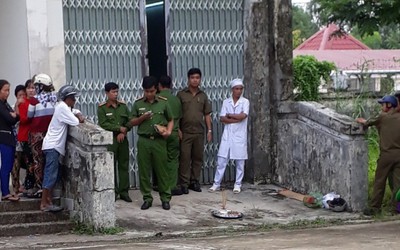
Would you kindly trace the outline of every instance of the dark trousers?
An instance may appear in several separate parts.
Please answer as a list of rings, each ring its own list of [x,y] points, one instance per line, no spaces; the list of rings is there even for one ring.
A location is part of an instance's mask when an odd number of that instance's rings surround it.
[[[2,195],[3,197],[8,195],[9,193],[10,195],[9,184],[10,174],[12,170],[14,161],[15,151],[15,147],[13,146],[8,145],[4,144],[0,144],[1,165],[0,173],[1,181],[1,189]]]
[[[202,168],[203,161],[204,147],[204,133],[199,134],[195,134],[183,133],[183,136],[180,147],[180,153],[179,176],[179,184],[182,186],[187,187],[190,183],[199,182],[200,177]]]
[[[377,162],[377,166],[373,188],[373,192],[371,202],[371,207],[376,209],[380,209],[382,205],[382,201],[385,193],[386,181],[390,178],[391,185],[390,186],[392,193],[392,205],[395,210],[396,206],[395,196],[400,187],[400,154],[381,154]]]

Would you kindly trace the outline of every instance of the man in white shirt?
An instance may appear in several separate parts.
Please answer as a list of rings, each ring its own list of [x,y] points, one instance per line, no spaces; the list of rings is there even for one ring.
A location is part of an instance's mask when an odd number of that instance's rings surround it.
[[[225,124],[225,125],[218,153],[217,168],[215,175],[213,186],[208,191],[213,192],[220,190],[220,185],[229,159],[235,160],[236,168],[236,178],[233,191],[235,193],[241,193],[241,184],[244,174],[244,167],[245,161],[248,157],[247,152],[247,125],[249,110],[249,102],[247,98],[242,97],[243,89],[244,85],[241,79],[235,79],[230,82],[230,84],[232,91],[232,97],[224,100],[221,110],[220,117],[220,121]]]
[[[68,129],[68,125],[75,126],[84,121],[84,118],[78,110],[73,109],[76,99],[79,94],[77,90],[70,85],[65,85],[59,89],[58,95],[59,103],[56,105],[54,114],[52,118],[46,135],[44,139],[42,148],[46,161],[44,170],[43,189],[42,198],[40,208],[42,211],[49,212],[57,212],[62,210],[62,208],[52,204],[52,190],[58,179],[59,167],[59,156],[65,154],[65,147]]]

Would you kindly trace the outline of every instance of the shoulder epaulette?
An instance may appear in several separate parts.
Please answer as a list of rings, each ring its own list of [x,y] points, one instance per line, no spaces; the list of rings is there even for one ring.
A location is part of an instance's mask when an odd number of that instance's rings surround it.
[[[169,100],[165,97],[161,96],[157,96],[158,98],[166,101]]]
[[[126,104],[125,101],[121,100],[117,100],[117,102],[122,104]]]
[[[99,107],[104,105],[108,102],[106,101],[104,102],[103,102],[98,105]]]

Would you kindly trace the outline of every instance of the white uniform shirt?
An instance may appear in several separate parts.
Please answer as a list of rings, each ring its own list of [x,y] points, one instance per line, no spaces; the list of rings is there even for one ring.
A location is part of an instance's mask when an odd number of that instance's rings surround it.
[[[218,153],[218,156],[226,158],[240,160],[244,160],[248,158],[247,149],[247,125],[248,119],[247,117],[240,122],[236,123],[225,124],[225,125]],[[224,101],[221,109],[220,116],[226,116],[226,114],[239,114],[243,112],[248,116],[249,114],[249,100],[241,96],[235,105],[232,98],[229,98]]]
[[[79,119],[73,114],[80,112],[77,110],[72,111],[65,102],[61,101],[56,105],[55,109],[54,114],[49,125],[49,127],[43,142],[42,150],[50,149],[54,149],[62,155],[65,155],[65,147],[67,136],[68,129],[68,125],[75,126],[79,124]]]

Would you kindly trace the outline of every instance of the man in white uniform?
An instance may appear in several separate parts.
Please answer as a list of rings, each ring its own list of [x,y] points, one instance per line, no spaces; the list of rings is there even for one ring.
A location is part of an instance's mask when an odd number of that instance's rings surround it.
[[[220,190],[220,185],[229,159],[235,160],[236,168],[236,178],[233,193],[241,193],[241,184],[244,174],[244,167],[245,161],[248,157],[247,152],[247,125],[249,110],[249,102],[247,98],[242,97],[243,89],[244,85],[241,79],[235,79],[230,82],[230,84],[232,91],[232,97],[224,100],[220,114],[220,121],[225,124],[223,133],[218,153],[217,168],[215,175],[213,186],[208,191],[213,192]]]

